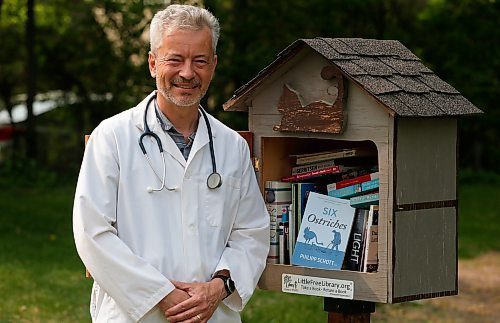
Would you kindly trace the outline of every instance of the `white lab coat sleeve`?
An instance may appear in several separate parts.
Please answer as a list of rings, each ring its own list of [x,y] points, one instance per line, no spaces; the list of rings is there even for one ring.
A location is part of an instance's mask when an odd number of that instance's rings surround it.
[[[226,269],[230,271],[231,278],[235,283],[236,291],[224,300],[225,305],[235,311],[241,311],[249,300],[253,293],[260,277],[265,267],[267,257],[269,249],[269,217],[259,188],[251,161],[248,146],[242,138],[240,144],[240,164],[243,171],[242,176],[240,202],[236,216],[228,241],[227,245],[217,266],[216,271]]]
[[[117,231],[113,225],[117,218],[116,209],[120,170],[117,149],[117,138],[115,133],[105,120],[92,134],[86,148],[78,180],[75,196],[73,214],[73,228],[76,247],[80,257],[94,279],[134,321],[137,321],[153,308],[169,293],[175,288],[170,281],[155,268],[132,252],[128,247],[117,235]]]

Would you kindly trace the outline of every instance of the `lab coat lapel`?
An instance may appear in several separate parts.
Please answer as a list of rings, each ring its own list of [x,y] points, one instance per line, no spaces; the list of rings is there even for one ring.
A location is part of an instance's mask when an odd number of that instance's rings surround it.
[[[187,165],[189,165],[195,156],[197,152],[209,143],[209,139],[208,132],[205,120],[203,116],[202,116],[200,111],[199,116],[198,125],[194,142],[192,147],[188,158]]]

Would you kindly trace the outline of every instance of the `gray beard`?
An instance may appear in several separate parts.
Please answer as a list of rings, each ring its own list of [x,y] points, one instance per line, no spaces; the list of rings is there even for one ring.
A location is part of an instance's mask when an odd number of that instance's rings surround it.
[[[199,97],[181,97],[181,99],[176,98],[171,92],[168,88],[159,86],[158,82],[156,82],[157,88],[157,89],[163,97],[175,105],[181,107],[189,107],[195,105],[199,105],[201,101],[201,99],[205,96],[206,92],[206,91],[202,93]]]

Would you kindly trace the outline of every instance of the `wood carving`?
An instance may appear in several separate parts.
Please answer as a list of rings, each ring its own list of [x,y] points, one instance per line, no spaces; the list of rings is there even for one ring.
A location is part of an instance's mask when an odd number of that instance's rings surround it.
[[[336,69],[337,73],[330,80],[334,80],[337,87],[337,94],[333,104],[322,101],[315,101],[305,106],[301,102],[299,93],[293,89],[286,83],[283,87],[283,91],[277,107],[282,116],[281,123],[273,128],[276,131],[307,132],[316,132],[340,134],[343,132],[344,118],[344,90],[342,74]],[[329,66],[327,71],[331,72],[332,70]]]

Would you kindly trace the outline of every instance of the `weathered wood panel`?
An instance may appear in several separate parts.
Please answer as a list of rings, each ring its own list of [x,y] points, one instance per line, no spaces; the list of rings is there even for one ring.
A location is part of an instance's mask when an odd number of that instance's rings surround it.
[[[396,212],[394,218],[394,275],[393,298],[397,301],[430,297],[441,294],[452,294],[457,292],[457,216],[456,207],[449,208],[438,208]]]
[[[456,178],[457,170],[456,166],[457,152],[457,118],[407,118],[398,120],[397,128],[396,173],[396,203],[400,205],[427,202],[456,200]]]

